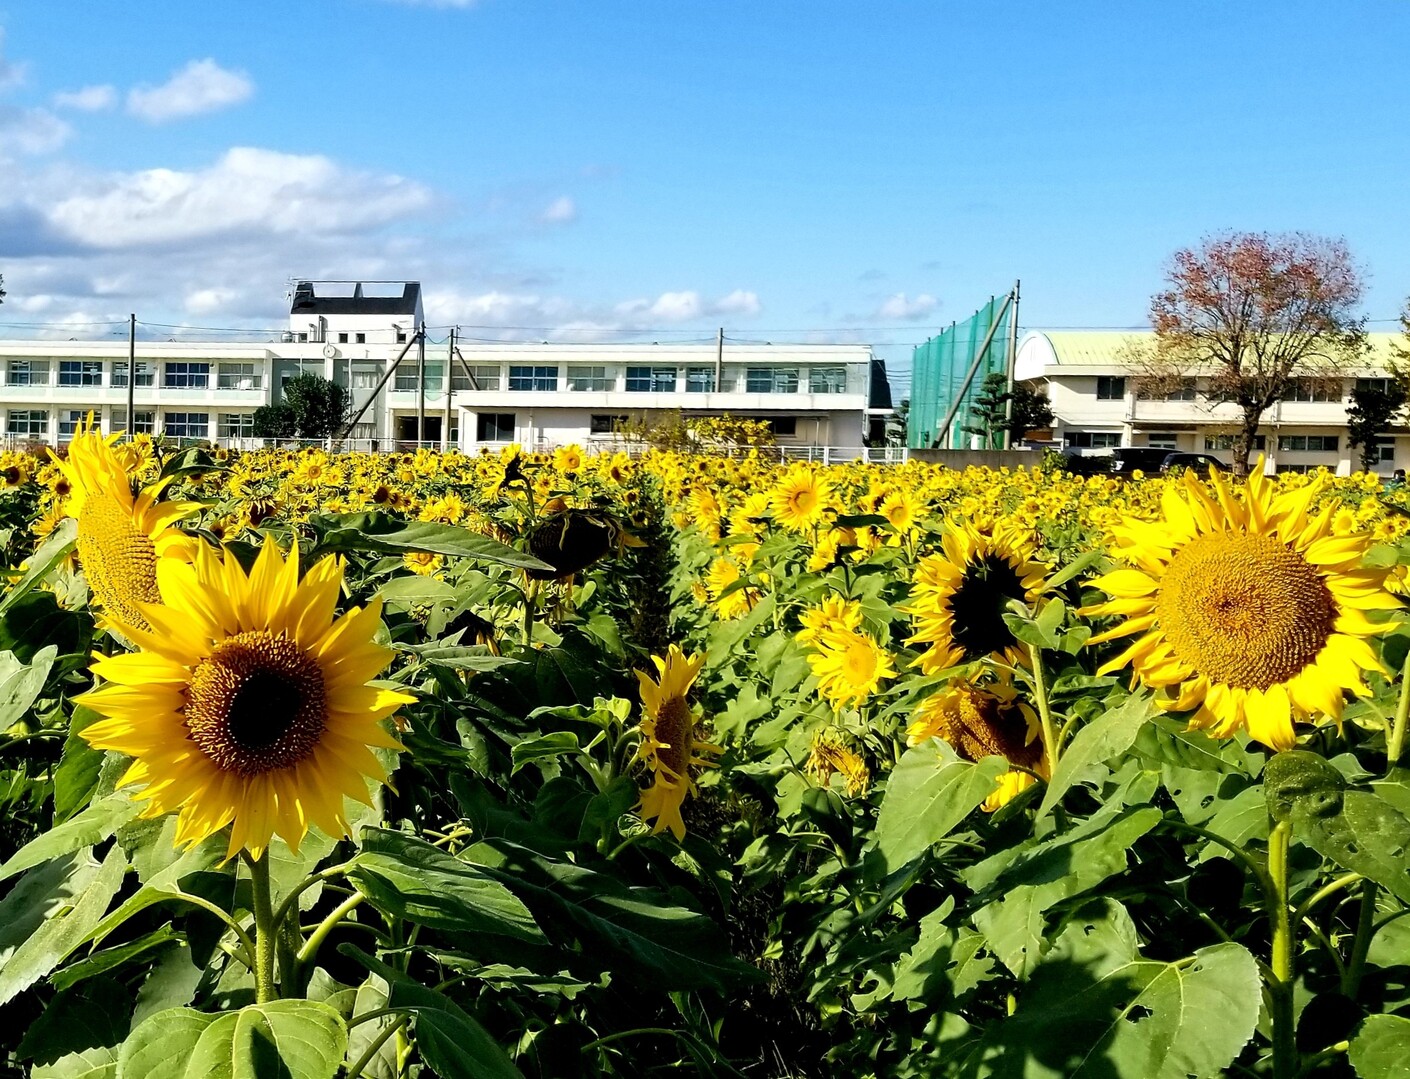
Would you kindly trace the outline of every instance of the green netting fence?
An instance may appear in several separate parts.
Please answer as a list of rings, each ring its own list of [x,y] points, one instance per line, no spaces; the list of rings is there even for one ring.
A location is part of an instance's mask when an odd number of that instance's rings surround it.
[[[1009,323],[1015,314],[1013,304],[1007,304],[1008,295],[993,297],[970,318],[951,327],[917,347],[913,351],[911,397],[907,428],[908,445],[912,448],[967,448],[971,435],[963,430],[968,425],[974,425],[973,402],[979,394],[986,375],[992,372],[1005,372],[1010,337]],[[960,404],[947,431],[941,432],[939,428],[961,390],[966,376],[988,337],[988,343],[973,378],[960,399]]]

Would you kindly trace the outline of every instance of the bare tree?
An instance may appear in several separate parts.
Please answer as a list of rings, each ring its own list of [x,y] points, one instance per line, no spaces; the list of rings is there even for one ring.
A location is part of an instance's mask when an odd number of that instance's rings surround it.
[[[1357,312],[1363,289],[1362,275],[1343,240],[1298,233],[1228,233],[1207,237],[1197,246],[1176,251],[1166,271],[1166,287],[1152,297],[1149,313],[1156,335],[1152,347],[1131,346],[1124,355],[1141,392],[1163,396],[1197,376],[1204,378],[1209,404],[1232,403],[1239,408],[1233,450],[1235,472],[1247,474],[1249,457],[1265,412],[1286,394],[1296,378],[1340,385],[1340,374],[1366,351],[1365,318]]]

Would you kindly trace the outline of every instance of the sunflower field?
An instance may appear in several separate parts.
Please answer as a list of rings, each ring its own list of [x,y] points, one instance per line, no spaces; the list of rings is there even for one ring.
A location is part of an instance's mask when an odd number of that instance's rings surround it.
[[[1369,476],[1078,478],[1055,471],[786,463],[755,454],[388,454],[181,449],[83,431],[57,457],[0,452],[0,798],[0,1073],[69,1079],[726,1076],[1155,1079],[1410,1075],[1410,630],[1405,621],[1410,499]]]

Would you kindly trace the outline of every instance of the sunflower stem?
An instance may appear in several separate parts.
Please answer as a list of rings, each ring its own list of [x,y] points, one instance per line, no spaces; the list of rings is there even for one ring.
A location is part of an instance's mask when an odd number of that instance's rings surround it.
[[[1407,729],[1407,720],[1410,716],[1410,652],[1407,652],[1401,673],[1401,684],[1396,713],[1387,742],[1387,772],[1393,771],[1397,766],[1404,746]]]
[[[275,984],[275,950],[277,946],[277,925],[273,916],[268,855],[267,850],[257,859],[245,854],[251,873],[256,934],[255,941],[255,963],[256,1003],[263,1004],[278,998]]]
[[[1029,644],[1029,651],[1031,659],[1036,702],[1039,714],[1043,742],[1050,774],[1055,772],[1058,764],[1060,749],[1059,740],[1048,698],[1047,688],[1041,660],[1041,650],[1038,646]]]
[[[345,917],[364,901],[363,893],[355,893],[332,911],[313,932],[300,950],[297,957],[297,983],[301,985],[320,948],[329,935],[335,930]]]
[[[1354,999],[1358,991],[1375,928],[1376,897],[1378,886],[1375,881],[1367,879],[1362,882],[1359,916],[1351,953],[1341,977],[1343,994]]]
[[[1291,1079],[1298,1074],[1300,1064],[1295,1042],[1294,1001],[1293,933],[1290,918],[1288,891],[1288,857],[1291,835],[1291,821],[1283,820],[1275,823],[1269,838],[1268,873],[1272,887],[1267,898],[1272,939],[1271,952],[1273,983],[1269,985],[1273,1043],[1273,1079]]]

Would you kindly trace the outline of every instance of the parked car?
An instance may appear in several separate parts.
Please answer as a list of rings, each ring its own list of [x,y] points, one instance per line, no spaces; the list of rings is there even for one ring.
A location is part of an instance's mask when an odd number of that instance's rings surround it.
[[[1108,472],[1129,479],[1136,470],[1148,474],[1159,472],[1171,451],[1167,448],[1126,446],[1114,448]]]
[[[1198,453],[1172,452],[1168,454],[1160,467],[1161,473],[1168,473],[1186,469],[1193,469],[1202,474],[1206,473],[1212,468],[1217,471],[1228,472],[1230,467],[1217,458],[1208,454]]]

